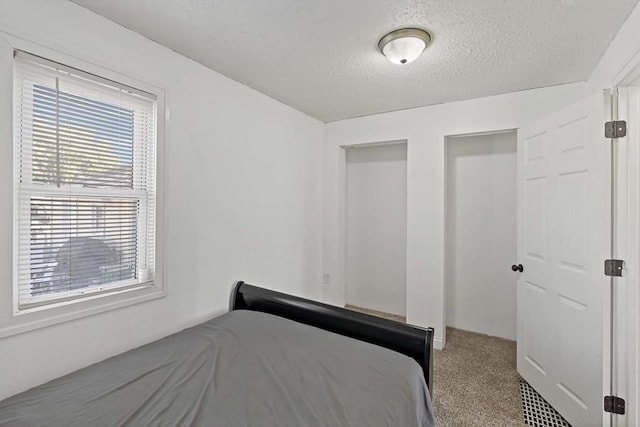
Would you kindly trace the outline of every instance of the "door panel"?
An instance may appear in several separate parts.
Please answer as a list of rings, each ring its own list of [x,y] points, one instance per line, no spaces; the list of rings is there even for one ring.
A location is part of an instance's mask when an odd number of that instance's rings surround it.
[[[600,93],[519,130],[518,179],[518,259],[525,267],[518,280],[518,371],[542,396],[572,424],[578,426],[597,426],[602,424],[602,290],[608,283],[602,271],[602,262],[607,256],[610,225],[608,176],[610,153],[602,128],[605,116],[605,96]]]
[[[544,310],[546,302],[546,289],[534,283],[526,281],[523,291],[523,297],[527,302],[523,319],[528,326],[525,330],[522,338],[518,336],[518,351],[522,350],[525,362],[524,366],[518,366],[525,372],[533,372],[534,375],[547,376],[547,358],[550,354],[550,349],[548,346],[548,341],[544,338],[546,333],[549,329],[549,325],[546,318],[541,318],[540,313]]]
[[[547,182],[546,177],[535,176],[526,179],[525,185],[526,205],[527,210],[525,219],[526,223],[526,256],[537,260],[542,263],[545,263],[546,255],[546,231],[547,227],[546,208],[547,190],[546,192]]]

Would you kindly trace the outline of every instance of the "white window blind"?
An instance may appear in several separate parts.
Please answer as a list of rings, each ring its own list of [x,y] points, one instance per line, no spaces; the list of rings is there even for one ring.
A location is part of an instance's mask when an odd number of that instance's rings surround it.
[[[17,241],[16,254],[16,286],[18,309],[26,309],[149,284],[154,280],[155,241],[156,101],[154,95],[78,70],[16,50],[15,57],[14,90],[16,174],[15,180]]]

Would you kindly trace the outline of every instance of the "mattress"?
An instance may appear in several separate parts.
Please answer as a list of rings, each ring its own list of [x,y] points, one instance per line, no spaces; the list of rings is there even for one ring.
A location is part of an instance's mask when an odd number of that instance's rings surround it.
[[[240,310],[227,313],[215,319],[80,370],[0,402],[0,426],[225,426],[315,426],[393,426],[430,427],[435,425],[429,393],[420,366],[411,358],[390,350],[268,314]]]

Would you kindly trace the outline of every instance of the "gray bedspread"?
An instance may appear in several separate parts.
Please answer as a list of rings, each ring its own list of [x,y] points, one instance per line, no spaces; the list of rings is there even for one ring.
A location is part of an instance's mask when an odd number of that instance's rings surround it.
[[[429,393],[418,363],[402,354],[268,314],[246,311],[234,311],[197,326],[75,372],[0,402],[0,426],[225,426],[355,426],[360,427],[393,426],[430,427],[435,425]]]

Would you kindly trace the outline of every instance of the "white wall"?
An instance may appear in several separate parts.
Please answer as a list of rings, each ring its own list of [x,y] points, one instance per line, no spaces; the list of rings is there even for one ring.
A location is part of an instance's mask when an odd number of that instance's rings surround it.
[[[517,276],[509,267],[517,262],[517,164],[516,157],[517,133],[505,133],[449,138],[446,143],[447,155],[447,194],[446,237],[447,241],[446,270],[446,325],[457,328],[509,339],[516,340],[516,302]]]
[[[407,147],[405,142],[394,144],[352,148],[346,150],[347,220],[346,302],[353,305],[405,316],[406,310],[406,266],[407,174]]]
[[[627,20],[620,29],[608,48],[601,58],[588,79],[588,83],[592,91],[611,88],[618,83],[617,81],[630,71],[629,68],[636,64],[640,57],[640,4],[638,4]]]
[[[70,2],[61,0],[0,0],[0,30],[10,32],[84,60],[166,89],[169,110],[165,216],[166,226],[165,268],[169,295],[164,298],[22,334],[0,339],[0,399],[100,360],[172,333],[226,308],[232,281],[240,279],[319,299],[321,275],[322,124],[288,107],[189,60]],[[0,70],[0,201],[0,248],[0,295],[9,295],[12,281],[12,205],[6,201],[12,200],[11,94],[12,90],[11,69],[5,65]],[[0,54],[5,58],[12,53],[0,42]]]
[[[407,237],[407,322],[435,328],[435,345],[440,349],[444,339],[445,312],[444,308],[445,232],[445,136],[517,128],[585,97],[588,92],[586,83],[576,83],[477,99],[362,117],[330,123],[325,126],[324,165],[324,214],[323,249],[324,271],[332,274],[332,283],[323,287],[323,295],[326,301],[338,305],[344,304],[345,298],[344,261],[345,257],[344,182],[344,150],[340,147],[373,142],[408,140]]]

